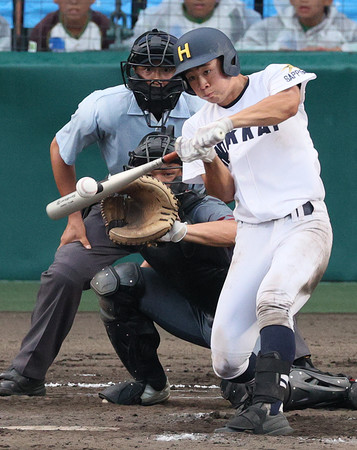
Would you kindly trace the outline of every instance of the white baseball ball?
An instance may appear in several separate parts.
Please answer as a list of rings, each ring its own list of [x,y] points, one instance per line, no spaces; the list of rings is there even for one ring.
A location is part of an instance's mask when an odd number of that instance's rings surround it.
[[[98,191],[98,184],[96,180],[90,177],[84,177],[80,179],[79,179],[76,185],[76,190],[78,194],[82,197],[86,198],[93,197]]]

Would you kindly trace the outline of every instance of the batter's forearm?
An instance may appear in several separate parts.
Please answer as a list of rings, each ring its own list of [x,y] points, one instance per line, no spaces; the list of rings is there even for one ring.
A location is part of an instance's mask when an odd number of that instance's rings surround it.
[[[276,125],[292,117],[297,113],[300,101],[300,89],[296,86],[293,87],[278,93],[270,96],[251,106],[229,117],[232,121],[234,128],[240,128],[254,126],[271,126]]]

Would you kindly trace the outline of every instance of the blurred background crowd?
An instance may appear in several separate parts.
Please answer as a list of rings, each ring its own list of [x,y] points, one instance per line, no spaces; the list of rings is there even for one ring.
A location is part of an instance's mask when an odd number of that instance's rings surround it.
[[[178,37],[191,29],[204,26],[218,28],[230,37],[239,51],[357,51],[357,0],[352,0],[0,0],[0,51],[23,51],[36,52],[41,51],[70,52],[94,50],[112,50],[129,48],[136,37],[149,29],[156,28],[166,31]]]

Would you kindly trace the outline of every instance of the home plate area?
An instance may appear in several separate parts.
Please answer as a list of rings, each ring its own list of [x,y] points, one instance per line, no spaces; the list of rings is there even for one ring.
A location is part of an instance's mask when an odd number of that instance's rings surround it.
[[[47,395],[43,397],[0,397],[0,448],[21,449],[39,448],[44,449],[127,449],[131,448],[174,449],[242,448],[247,449],[344,449],[357,447],[357,410],[327,408],[290,411],[285,413],[294,431],[293,435],[277,437],[258,436],[245,433],[214,433],[215,429],[223,426],[234,413],[229,403],[220,396],[219,380],[212,371],[209,350],[181,341],[160,329],[161,341],[159,349],[159,357],[167,373],[171,387],[171,396],[165,403],[153,406],[121,406],[102,402],[97,393],[114,383],[128,379],[128,374],[112,349],[98,314],[81,312],[77,315],[73,328],[65,341],[57,358],[47,373],[46,382]],[[357,367],[355,345],[356,316],[340,314],[302,314],[299,319],[299,326],[310,347],[315,365],[322,370],[357,376]],[[2,340],[0,348],[0,370],[6,369],[18,350],[23,334],[28,327],[31,313],[5,313],[0,313],[0,325]]]

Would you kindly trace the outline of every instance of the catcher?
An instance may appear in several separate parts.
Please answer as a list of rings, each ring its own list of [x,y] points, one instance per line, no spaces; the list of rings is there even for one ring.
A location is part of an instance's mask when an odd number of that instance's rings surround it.
[[[153,177],[167,184],[175,194],[178,204],[178,212],[175,211],[175,200],[164,199],[164,211],[170,223],[169,230],[163,235],[167,223],[161,218],[161,230],[153,229],[148,234],[146,223],[152,228],[152,218],[161,216],[160,206],[153,204],[152,197],[161,197],[163,192],[155,193],[151,185],[149,197],[143,184],[138,187],[136,182],[118,196],[109,197],[102,202],[102,212],[110,238],[119,245],[124,245],[152,242],[152,236],[162,234],[155,245],[143,245],[139,251],[145,260],[142,266],[131,262],[106,267],[96,274],[90,285],[99,297],[101,316],[109,338],[116,352],[133,379],[111,386],[99,394],[101,398],[114,403],[128,405],[136,404],[151,405],[163,402],[170,397],[170,385],[157,354],[160,338],[154,323],[179,338],[209,349],[212,323],[219,295],[230,264],[236,229],[230,208],[220,200],[195,191],[189,186],[181,182],[181,163],[178,159],[174,164],[166,165],[152,173]],[[320,405],[345,404],[355,387],[346,376],[336,376],[322,373],[313,367],[309,358],[309,350],[296,329],[296,361],[290,375],[290,389],[285,402],[289,409]],[[130,154],[129,167],[135,167],[174,151],[173,130],[168,128],[168,135],[153,133],[144,138],[138,148]],[[249,404],[251,387],[223,380],[221,384],[222,395],[236,407],[245,407]],[[149,199],[147,206],[143,202],[142,198]],[[141,206],[136,208],[130,202]]]

